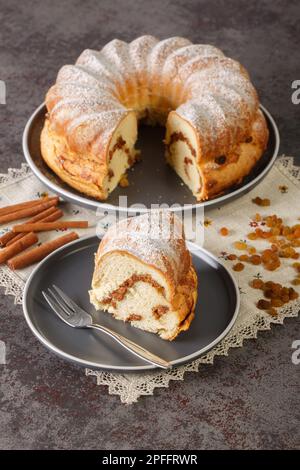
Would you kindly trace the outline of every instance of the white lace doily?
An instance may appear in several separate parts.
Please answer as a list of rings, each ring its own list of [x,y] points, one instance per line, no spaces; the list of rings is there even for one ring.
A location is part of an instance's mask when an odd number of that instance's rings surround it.
[[[282,259],[282,265],[278,271],[270,272],[264,271],[262,267],[249,265],[240,273],[234,272],[239,285],[241,296],[241,309],[235,326],[223,341],[205,355],[190,363],[167,371],[137,374],[117,374],[86,369],[86,376],[95,376],[98,385],[107,385],[110,394],[119,395],[122,402],[127,404],[135,402],[142,395],[151,395],[156,387],[168,387],[170,380],[184,380],[184,372],[197,372],[201,363],[212,364],[216,355],[228,355],[229,348],[242,346],[245,339],[256,338],[259,330],[269,330],[273,322],[282,324],[285,317],[297,316],[300,308],[300,300],[295,301],[284,306],[279,312],[278,317],[274,318],[256,308],[255,304],[260,296],[260,291],[253,289],[249,286],[249,280],[261,277],[268,280],[279,281],[286,278],[286,284],[296,276],[289,260]],[[264,215],[275,213],[283,218],[285,223],[293,225],[299,216],[298,208],[300,197],[300,168],[293,165],[293,157],[282,156],[277,161],[273,168],[264,180],[254,189],[249,193],[229,204],[207,212],[205,227],[205,247],[221,259],[229,268],[233,264],[226,259],[228,253],[235,252],[232,243],[245,237],[253,225],[253,216],[257,211]],[[4,206],[18,200],[25,200],[39,195],[47,190],[35,177],[27,165],[23,164],[20,169],[10,169],[8,173],[0,175],[0,205]],[[33,268],[29,268],[16,272],[12,272],[3,264],[0,268],[0,285],[5,288],[5,294],[14,296],[14,302],[20,305],[25,282]],[[81,216],[90,221],[91,227],[85,234],[95,232],[95,225],[98,220],[93,212],[65,202],[64,211],[68,214],[68,218],[77,218]],[[271,198],[271,207],[258,208],[249,201],[256,196]],[[219,229],[223,226],[230,228],[230,235],[226,237],[219,236]],[[261,240],[255,242],[255,246],[263,249],[267,243]],[[107,220],[103,226],[104,231],[107,227]],[[49,234],[44,234],[45,239],[49,238]]]

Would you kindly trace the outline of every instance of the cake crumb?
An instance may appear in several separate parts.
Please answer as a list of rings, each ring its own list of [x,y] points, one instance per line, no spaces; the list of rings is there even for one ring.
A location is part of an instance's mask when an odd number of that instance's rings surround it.
[[[120,187],[125,188],[129,186],[129,182],[128,179],[127,174],[123,174],[119,182]]]

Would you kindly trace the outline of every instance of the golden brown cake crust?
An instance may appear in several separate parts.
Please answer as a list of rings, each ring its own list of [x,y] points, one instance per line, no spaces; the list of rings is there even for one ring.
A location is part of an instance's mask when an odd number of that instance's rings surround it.
[[[241,182],[246,175],[248,175],[262,155],[267,145],[269,134],[265,119],[260,109],[253,124],[249,137],[242,142],[238,144],[226,155],[217,157],[212,160],[205,162],[199,164],[199,168],[203,185],[200,192],[197,196],[198,201],[210,199],[219,195],[225,190]]]
[[[72,152],[69,148],[66,138],[50,131],[49,124],[49,120],[46,120],[41,134],[41,151],[44,160],[47,164],[65,183],[82,193],[99,200],[105,200],[107,195],[103,189],[101,183],[107,174],[107,167],[92,160],[88,161],[75,152]]]

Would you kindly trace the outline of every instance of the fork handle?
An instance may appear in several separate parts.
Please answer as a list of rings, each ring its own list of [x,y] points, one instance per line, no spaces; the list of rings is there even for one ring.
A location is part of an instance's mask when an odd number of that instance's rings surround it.
[[[141,346],[121,335],[101,325],[95,324],[97,323],[92,323],[88,328],[94,328],[99,330],[105,333],[114,339],[125,348],[132,353],[146,361],[158,367],[165,369],[170,368],[171,364],[163,359],[147,350]]]

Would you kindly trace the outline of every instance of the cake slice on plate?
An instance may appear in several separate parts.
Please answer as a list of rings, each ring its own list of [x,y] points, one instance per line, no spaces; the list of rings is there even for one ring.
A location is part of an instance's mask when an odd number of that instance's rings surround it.
[[[180,332],[188,329],[194,316],[194,312],[197,298],[197,276],[192,263],[191,255],[186,246],[182,224],[178,217],[168,211],[155,211],[121,221],[109,229],[102,240],[95,258],[95,267],[90,294],[90,299],[95,308],[110,312],[117,319],[129,322],[133,326],[149,332],[157,333],[162,339],[173,340]]]

